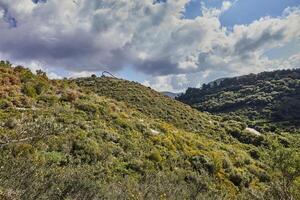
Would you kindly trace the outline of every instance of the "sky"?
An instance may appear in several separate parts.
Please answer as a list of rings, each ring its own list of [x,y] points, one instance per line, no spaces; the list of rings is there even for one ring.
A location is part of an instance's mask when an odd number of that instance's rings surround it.
[[[204,83],[220,78],[280,69],[300,68],[300,0],[62,0],[0,0],[0,60],[8,60],[16,65],[20,64],[28,67],[33,71],[40,69],[46,72],[50,78],[55,78],[89,76],[93,74],[101,75],[102,71],[106,70],[121,78],[139,82],[160,91],[182,92],[189,87],[199,87]]]

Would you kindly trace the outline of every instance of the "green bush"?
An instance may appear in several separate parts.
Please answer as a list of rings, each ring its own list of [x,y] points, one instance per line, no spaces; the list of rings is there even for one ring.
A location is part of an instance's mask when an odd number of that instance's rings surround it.
[[[196,170],[200,172],[204,170],[211,174],[214,174],[215,172],[215,166],[212,160],[209,158],[203,155],[197,155],[199,156],[194,156],[191,160],[191,162],[193,166]]]
[[[66,158],[64,154],[60,152],[54,151],[50,152],[43,152],[43,156],[45,159],[47,163],[52,164],[61,164],[66,162]]]
[[[30,81],[35,79],[35,75],[28,69],[23,68],[25,67],[20,66],[18,67],[16,67],[16,71],[18,71],[22,74],[20,74],[20,79],[22,83],[26,83]]]
[[[230,181],[236,186],[240,186],[242,183],[243,179],[242,174],[235,171],[236,172],[232,172],[229,176]]]
[[[0,109],[6,109],[11,107],[14,105],[9,101],[4,99],[0,99]]]
[[[22,89],[22,91],[26,96],[31,97],[33,98],[37,96],[36,88],[32,85],[32,84],[28,83],[24,85]]]
[[[4,126],[5,124],[5,128],[6,127],[10,129],[13,129],[17,127],[18,123],[18,121],[14,118],[10,118],[5,122]]]
[[[85,112],[94,114],[95,113],[97,112],[97,108],[96,105],[92,104],[84,103],[76,103],[75,106],[76,108]]]
[[[233,170],[229,175],[229,179],[235,186],[242,187],[249,187],[249,185],[252,179],[251,175],[245,171],[241,171],[243,170],[235,169],[237,170]]]
[[[5,61],[1,60],[0,63],[0,67],[8,67],[6,68],[11,67],[12,64],[8,61]]]
[[[258,160],[260,158],[260,154],[258,150],[254,149],[250,149],[252,150],[249,150],[249,153],[252,158]]]
[[[78,92],[71,90],[64,92],[61,97],[60,99],[61,101],[72,102],[76,101],[79,97],[79,96]]]
[[[162,158],[159,152],[158,151],[154,151],[148,156],[148,160],[149,159],[153,161],[158,162],[158,163],[162,161]]]
[[[254,144],[252,145],[259,146],[263,145],[267,146],[269,144],[265,140],[263,136],[258,136],[247,131],[241,131],[234,129],[233,130],[229,130],[229,133],[235,138],[239,141],[243,143],[250,144]]]
[[[40,82],[39,83],[35,85],[35,88],[37,95],[40,95],[47,90],[48,86],[44,83]]]
[[[51,106],[55,105],[58,101],[58,97],[54,95],[41,95],[43,96],[39,96],[38,101],[40,101],[44,102],[48,105]]]

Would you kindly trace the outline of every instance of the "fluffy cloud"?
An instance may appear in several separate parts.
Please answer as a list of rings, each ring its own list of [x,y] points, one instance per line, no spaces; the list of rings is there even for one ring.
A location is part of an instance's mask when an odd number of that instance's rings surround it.
[[[22,63],[41,62],[46,69],[51,66],[69,71],[71,76],[86,74],[101,70],[117,71],[129,66],[152,77],[144,83],[161,90],[169,90],[178,91],[190,86],[197,86],[202,82],[218,75],[227,76],[276,68],[283,61],[270,61],[264,54],[267,50],[284,44],[292,39],[299,38],[300,34],[300,10],[296,8],[292,9],[286,9],[282,16],[277,18],[265,17],[246,25],[238,25],[229,30],[221,26],[219,18],[221,14],[229,9],[234,2],[224,1],[221,8],[207,8],[202,3],[202,15],[193,19],[184,19],[183,13],[187,4],[191,0],[164,1],[134,0],[112,0],[108,1],[100,0],[49,0],[0,0],[0,55],[4,58]],[[297,63],[296,58],[291,58],[284,62],[285,66],[291,66],[290,62]]]

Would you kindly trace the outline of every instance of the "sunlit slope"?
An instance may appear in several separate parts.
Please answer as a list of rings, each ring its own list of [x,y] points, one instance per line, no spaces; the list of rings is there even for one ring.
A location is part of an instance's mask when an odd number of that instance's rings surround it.
[[[76,79],[75,82],[81,87],[85,88],[98,94],[98,95],[108,97],[125,103],[130,107],[138,110],[151,117],[161,119],[165,121],[169,122],[181,128],[194,131],[200,131],[206,128],[209,124],[210,116],[204,113],[200,113],[193,109],[189,106],[167,97],[162,94],[142,85],[135,82],[112,78],[105,77],[103,78],[86,78]]]

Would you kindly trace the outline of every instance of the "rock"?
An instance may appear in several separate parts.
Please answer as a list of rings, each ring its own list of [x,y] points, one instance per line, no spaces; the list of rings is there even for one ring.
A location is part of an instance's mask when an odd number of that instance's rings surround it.
[[[160,132],[153,129],[150,129],[150,133],[153,135],[159,135],[160,133]]]
[[[258,136],[261,136],[262,134],[256,130],[252,128],[247,127],[245,130]]]

